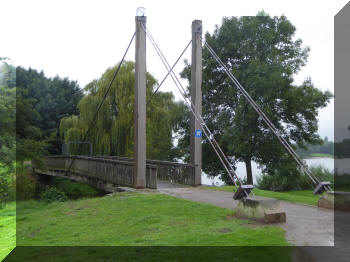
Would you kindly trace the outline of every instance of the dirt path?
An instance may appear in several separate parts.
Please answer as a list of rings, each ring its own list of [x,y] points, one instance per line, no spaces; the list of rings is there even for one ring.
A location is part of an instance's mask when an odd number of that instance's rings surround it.
[[[287,223],[275,224],[286,230],[286,238],[288,242],[295,246],[334,246],[334,214],[333,210],[326,209],[280,201],[280,202],[286,213],[287,219]],[[162,193],[181,198],[210,204],[225,208],[234,209],[239,202],[232,199],[233,193],[213,190],[208,190],[180,185],[173,185],[166,182],[158,181],[158,191]]]

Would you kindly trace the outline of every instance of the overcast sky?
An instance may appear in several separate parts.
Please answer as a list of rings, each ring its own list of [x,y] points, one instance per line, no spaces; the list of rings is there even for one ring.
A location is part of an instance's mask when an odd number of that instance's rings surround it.
[[[327,1],[262,1],[229,1],[202,1],[159,1],[141,0],[115,1],[24,1],[9,0],[0,2],[0,21],[1,29],[0,56],[5,56],[10,58],[13,64],[45,71],[45,75],[52,77],[57,75],[75,80],[83,87],[90,81],[99,77],[109,67],[113,66],[120,60],[135,29],[135,21],[136,9],[141,6],[146,8],[147,26],[171,65],[174,62],[191,38],[191,22],[196,19],[202,20],[204,32],[213,32],[214,26],[221,23],[222,17],[256,15],[258,11],[263,9],[272,16],[284,14],[297,28],[295,37],[303,40],[304,45],[311,48],[307,66],[296,76],[296,83],[300,83],[307,77],[311,77],[317,89],[334,91],[333,71],[334,25],[334,15],[349,1],[345,0]],[[319,133],[322,137],[326,136],[333,141],[334,135],[334,105],[333,100],[328,107],[320,111]],[[147,48],[147,70],[161,82],[166,72],[149,42]],[[162,87],[163,91],[172,91],[178,100],[180,96],[176,91],[170,77]],[[134,48],[130,48],[127,60],[134,60]],[[183,63],[179,63],[174,71],[179,72],[183,69]],[[190,60],[190,48],[184,57]]]

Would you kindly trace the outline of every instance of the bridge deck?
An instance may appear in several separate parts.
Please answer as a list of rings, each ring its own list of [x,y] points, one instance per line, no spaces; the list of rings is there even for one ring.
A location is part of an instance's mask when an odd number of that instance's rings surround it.
[[[37,173],[53,176],[65,177],[77,181],[83,182],[104,190],[112,192],[116,191],[118,186],[125,186],[134,187],[134,160],[131,158],[112,156],[98,156],[94,157],[80,156],[59,156],[50,156],[45,159],[45,167],[40,169],[35,169]],[[157,187],[157,179],[189,185],[194,185],[194,166],[190,164],[165,161],[151,160],[147,160],[146,165],[146,187],[156,189]]]

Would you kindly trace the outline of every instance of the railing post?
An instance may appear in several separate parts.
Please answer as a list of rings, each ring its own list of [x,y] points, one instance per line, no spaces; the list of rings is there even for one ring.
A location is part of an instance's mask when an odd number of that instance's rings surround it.
[[[135,45],[136,43],[135,52],[135,85],[134,120],[135,128],[134,135],[134,188],[142,188],[146,187],[146,34],[144,26],[142,26],[146,24],[146,16],[136,16],[136,38]]]
[[[192,23],[192,51],[191,74],[191,99],[194,105],[196,111],[201,115],[202,113],[202,92],[201,88],[202,80],[202,43],[201,39],[202,31],[202,21],[198,20],[194,20]],[[190,163],[195,165],[194,184],[199,186],[201,183],[201,177],[202,157],[201,134],[202,130],[200,125],[193,115],[191,113],[190,120]]]

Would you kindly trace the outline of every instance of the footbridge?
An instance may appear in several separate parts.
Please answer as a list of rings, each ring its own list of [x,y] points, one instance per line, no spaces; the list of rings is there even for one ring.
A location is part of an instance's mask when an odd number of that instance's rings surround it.
[[[88,184],[96,188],[110,192],[114,192],[118,191],[118,187],[125,186],[130,187],[134,187],[135,173],[134,165],[135,159],[131,158],[112,156],[96,156],[92,157],[84,156],[68,156],[60,155],[58,156],[49,156],[45,158],[43,167],[34,169],[37,174],[47,175],[57,177],[62,177]],[[179,163],[166,161],[150,160],[146,160],[146,188],[157,189],[157,180],[168,181],[186,185],[195,185],[195,180],[194,165],[185,163]]]
[[[236,188],[233,198],[237,200],[248,197],[254,185],[244,185],[242,180],[237,175],[231,159],[225,153],[217,141],[217,134],[212,133],[202,117],[202,48],[205,47],[218,66],[218,70],[225,74],[233,85],[252,107],[298,165],[311,180],[315,188],[314,193],[318,194],[331,190],[329,181],[321,181],[306,165],[283,134],[283,130],[278,129],[275,125],[266,115],[232,73],[227,64],[223,62],[214,50],[202,36],[202,23],[199,19],[192,22],[192,38],[172,67],[168,62],[146,25],[147,18],[140,8],[139,13],[135,18],[135,31],[123,56],[101,100],[96,109],[84,135],[79,143],[79,147],[75,156],[59,156],[47,157],[45,161],[46,169],[37,169],[38,173],[55,176],[61,176],[91,184],[96,187],[112,191],[119,186],[130,186],[136,188],[157,188],[157,179],[170,181],[188,185],[200,185],[202,170],[202,133],[206,142],[210,145],[225,171]],[[107,96],[134,39],[135,39],[135,61],[134,116],[133,120],[134,132],[134,159],[121,157],[91,156],[82,156],[82,144],[88,142],[101,108]],[[190,141],[190,164],[185,164],[152,160],[146,160],[146,107],[169,75],[172,79],[190,113],[190,127],[189,131]],[[146,37],[148,38],[167,71],[166,75],[146,102]],[[176,65],[191,43],[192,44],[191,77],[189,94],[173,70]],[[92,146],[90,142],[90,154],[92,154]]]

